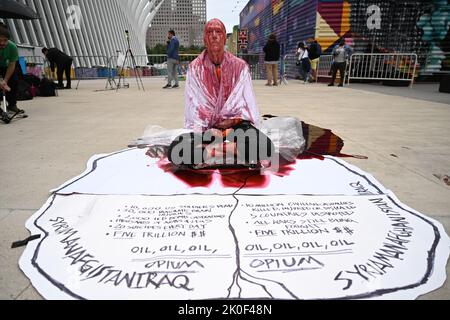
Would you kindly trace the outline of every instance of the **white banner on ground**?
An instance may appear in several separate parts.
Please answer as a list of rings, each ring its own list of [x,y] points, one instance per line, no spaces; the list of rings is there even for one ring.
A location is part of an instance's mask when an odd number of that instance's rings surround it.
[[[104,172],[121,174],[120,170],[101,166],[114,164],[129,167],[133,162],[135,152],[124,152],[104,158],[112,161],[91,161],[93,171],[66,184],[62,193],[55,193],[40,211],[27,222],[27,228],[34,234],[41,234],[41,239],[30,243],[20,260],[20,266],[39,292],[47,299],[149,299],[156,300],[227,299],[413,299],[439,288],[445,281],[450,241],[441,224],[403,205],[390,192],[382,193],[383,188],[368,175],[335,159],[299,161],[294,171],[307,167],[319,176],[327,169],[334,173],[330,190],[336,190],[338,195],[312,194],[267,194],[270,183],[259,189],[255,188],[224,188],[217,194],[176,194],[187,190],[176,190],[166,195],[134,194],[101,194],[109,187],[103,181],[116,181],[117,176],[105,176]],[[285,189],[308,190],[292,171]],[[161,186],[160,194],[166,189],[160,181],[167,173],[153,171],[153,184]],[[146,186],[145,171],[153,169],[145,164],[139,169],[144,177],[138,181],[141,185],[133,191]],[[126,184],[110,190],[128,190]],[[84,192],[83,187],[90,191],[101,190],[99,194]],[[129,158],[111,159],[128,153]],[[359,182],[359,188],[347,187]],[[323,169],[334,164],[336,168]],[[312,190],[320,190],[314,184]]]
[[[64,184],[51,192],[62,195],[77,194],[118,195],[161,195],[184,194],[231,194],[241,186],[248,176],[255,174],[251,172],[240,176],[228,173],[215,173],[210,175],[203,173],[189,172],[184,176],[178,177],[167,169],[167,163],[159,163],[146,155],[146,149],[128,149],[120,152],[108,155],[98,155],[89,160],[86,171],[81,175]],[[263,182],[250,180],[245,190],[246,194],[300,194],[323,195],[352,195],[383,194],[388,192],[374,177],[353,166],[338,159],[326,156],[323,160],[313,159],[307,159],[299,161],[295,164],[282,167],[280,172],[276,174],[267,173]]]

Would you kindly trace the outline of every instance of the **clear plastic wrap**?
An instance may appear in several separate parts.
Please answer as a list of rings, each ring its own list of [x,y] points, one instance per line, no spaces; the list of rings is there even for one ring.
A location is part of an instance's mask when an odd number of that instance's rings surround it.
[[[154,146],[170,146],[173,141],[179,136],[188,133],[192,132],[192,130],[180,129],[168,130],[163,128],[159,126],[151,126],[153,125],[147,127],[142,137],[130,143],[128,147],[137,147],[142,148]]]
[[[302,123],[298,119],[291,117],[279,117],[263,121],[260,126],[260,130],[270,138],[275,147],[283,158],[292,163],[301,154],[306,150],[306,141],[303,135]],[[158,126],[149,126],[146,130],[142,138],[132,141],[128,147],[149,148],[148,155],[154,158],[166,158],[168,150],[173,141],[181,135],[193,132],[192,130],[185,129],[167,130]]]
[[[262,122],[261,125],[260,130],[269,137],[275,146],[275,150],[279,150],[280,155],[289,162],[293,162],[301,154],[306,150],[306,140],[303,133],[302,123],[297,119],[293,117],[277,117]]]
[[[210,60],[204,51],[199,57],[190,64],[186,82],[185,97],[185,128],[193,130],[196,132],[202,132],[219,124],[224,120],[237,119],[246,120],[252,122],[255,126],[259,126],[259,111],[257,106],[251,77],[247,63],[225,51],[224,59],[221,65],[221,80],[219,81],[216,72],[216,67]]]

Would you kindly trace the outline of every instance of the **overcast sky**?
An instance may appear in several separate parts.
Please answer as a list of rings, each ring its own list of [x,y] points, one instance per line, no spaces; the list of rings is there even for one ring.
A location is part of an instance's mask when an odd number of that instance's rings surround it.
[[[239,24],[239,15],[241,11],[245,6],[248,2],[248,0],[207,0],[207,19],[217,18],[223,21],[227,29],[227,33],[231,33],[233,26]]]

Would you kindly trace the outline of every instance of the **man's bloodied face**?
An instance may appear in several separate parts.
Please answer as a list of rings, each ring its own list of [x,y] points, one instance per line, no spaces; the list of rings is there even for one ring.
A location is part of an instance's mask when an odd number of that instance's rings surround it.
[[[223,53],[225,49],[226,39],[226,31],[224,26],[219,19],[212,19],[207,25],[205,29],[204,40],[206,46],[209,52],[215,54],[219,54],[219,55]]]

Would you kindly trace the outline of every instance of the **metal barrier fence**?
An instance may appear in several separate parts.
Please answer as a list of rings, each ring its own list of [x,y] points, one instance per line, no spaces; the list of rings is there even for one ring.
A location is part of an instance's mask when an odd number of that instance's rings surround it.
[[[151,54],[153,55],[141,56],[135,56],[136,65],[141,77],[156,76],[167,76],[167,55]],[[253,79],[261,79],[265,78],[264,56],[259,54],[244,54],[238,56],[249,64],[251,74]],[[121,75],[125,77],[130,77],[135,76],[132,60],[129,56],[123,63],[123,56],[120,61],[119,56],[114,56],[110,58],[109,67],[114,70],[117,70],[117,75]],[[189,67],[189,64],[199,56],[199,54],[180,54],[180,63],[178,67],[178,72],[180,76],[186,76]]]
[[[418,64],[418,59],[417,54],[411,53],[372,54],[364,54],[354,53],[350,59],[348,75],[348,83],[349,85],[351,80],[369,80],[392,81],[409,81],[411,87],[413,86]]]
[[[299,74],[299,66],[296,65],[298,60],[297,56],[292,54],[288,54],[283,57],[283,61],[281,70],[282,78],[283,79],[287,80],[288,79],[295,79]]]
[[[35,54],[35,47],[33,46],[21,44],[16,44],[17,47],[19,52],[19,56],[23,56],[21,57],[28,56],[34,56]]]
[[[73,62],[72,77],[77,80],[84,80],[102,78],[107,78],[109,75],[108,61],[108,57],[104,56],[73,56]]]
[[[300,67],[297,63],[299,58],[293,54],[289,54],[284,57],[283,62],[282,74],[285,79],[295,79],[299,76],[300,72]],[[317,68],[317,73],[316,82],[319,82],[320,79],[327,78],[331,78],[330,72],[332,64],[333,59],[332,55],[322,55],[319,60]]]
[[[266,78],[266,70],[264,60],[264,55],[262,54],[238,54],[237,56],[247,62],[250,68],[250,72],[253,80],[267,79]]]
[[[418,58],[416,54],[405,53],[385,54],[361,54],[357,53],[352,56],[348,65],[348,76],[347,83],[357,80],[378,80],[409,81],[412,85],[418,72]],[[126,59],[123,71],[123,58],[120,62],[117,56],[108,57],[104,56],[75,56],[72,76],[76,80],[106,78],[114,78],[120,75],[127,77],[135,76],[135,71],[130,57]],[[146,56],[135,56],[137,70],[140,76],[144,77],[167,76],[167,55],[148,55]],[[253,80],[266,79],[266,72],[263,54],[246,54],[238,56],[249,64]],[[27,72],[40,77],[44,74],[49,77],[50,72],[48,63],[42,56],[25,56]],[[281,79],[295,79],[299,74],[299,66],[296,65],[297,57],[292,54],[284,57],[280,62]],[[323,55],[318,63],[317,80],[331,78],[330,72],[332,61],[332,55]],[[199,56],[195,54],[180,54],[179,76],[183,77],[188,72],[189,63]]]
[[[151,54],[153,55],[139,55],[134,57],[136,65],[136,69],[134,68],[134,64],[130,55],[120,57],[117,55],[109,58],[108,66],[112,71],[113,74],[125,77],[131,77],[135,76],[137,71],[141,77],[167,76],[167,56],[165,55]],[[180,54],[179,75],[182,76],[187,73],[189,63],[199,56],[196,54]]]
[[[94,56],[72,56],[74,68],[88,68],[103,67],[107,67],[108,56],[96,55],[92,55]]]
[[[151,76],[167,76],[167,55],[159,55],[153,54],[155,55],[148,55],[147,57],[148,61],[148,65],[151,69]],[[179,54],[180,62],[178,66],[178,72],[180,76],[186,76],[190,63],[195,60],[198,56],[198,54]]]
[[[114,78],[121,75],[127,78],[136,76],[131,57],[127,57],[125,63],[117,55],[112,57],[100,56],[73,56],[73,63],[72,78],[75,80],[82,80],[108,78]],[[154,54],[145,56],[140,55],[135,57],[138,72],[141,77],[167,76],[167,56]],[[241,54],[237,56],[249,64],[251,75],[253,80],[266,79],[266,71],[264,59],[264,54]],[[27,65],[27,72],[40,77],[44,74],[49,78],[50,70],[48,61],[42,57],[38,56],[27,56],[25,58]],[[283,79],[283,75],[287,78],[295,78],[299,73],[295,55],[286,55],[280,62],[280,79]],[[199,54],[180,54],[179,74],[181,77],[186,75],[190,62],[197,58]],[[326,62],[328,56],[324,56],[319,65],[319,75],[325,77],[329,69],[330,63]]]
[[[333,56],[331,55],[322,55],[320,58],[318,65],[316,82],[319,82],[320,77],[321,78],[325,78],[330,79],[332,78],[331,69],[333,62]]]
[[[104,78],[108,77],[108,58],[105,56],[73,56],[73,66],[71,72],[71,77],[76,80],[89,79]],[[40,78],[44,76],[48,78],[55,78],[51,71],[50,64],[47,59],[41,56],[24,56],[27,74],[32,74]]]

